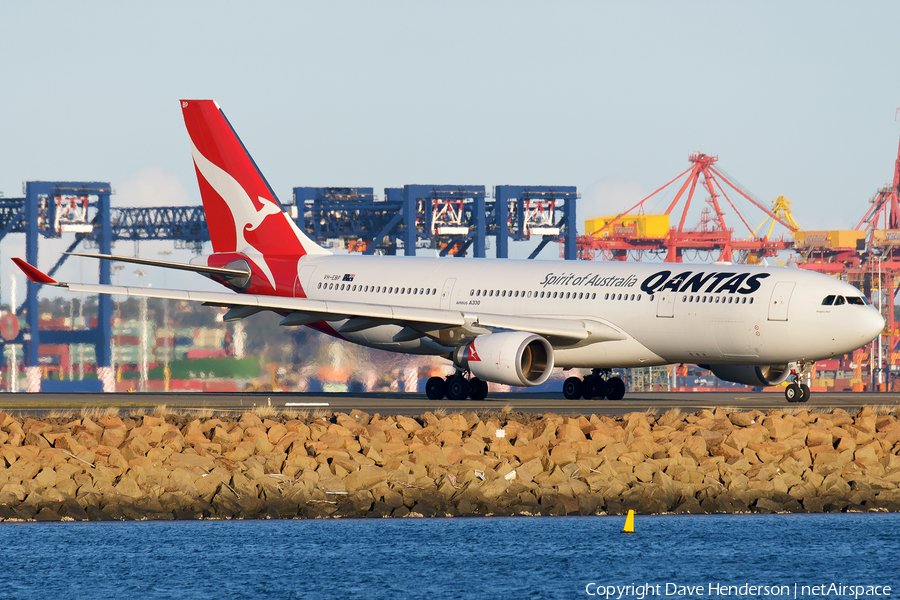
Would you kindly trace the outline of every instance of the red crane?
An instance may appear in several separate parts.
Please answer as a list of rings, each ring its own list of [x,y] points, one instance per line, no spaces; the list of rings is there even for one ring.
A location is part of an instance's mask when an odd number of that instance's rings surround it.
[[[738,194],[793,233],[797,228],[776,215],[733,182],[714,166],[719,157],[697,152],[688,157],[692,166],[627,210],[610,220],[602,227],[588,235],[578,237],[580,258],[592,259],[599,250],[606,259],[627,260],[629,251],[639,260],[642,253],[648,251],[659,254],[665,251],[665,262],[682,262],[684,250],[693,250],[710,253],[719,252],[717,260],[732,262],[735,250],[741,254],[739,262],[755,262],[791,247],[793,242],[784,238],[770,239],[766,235],[760,236],[751,228],[729,196],[730,191]],[[682,177],[686,177],[664,213],[669,217],[684,196],[685,200],[677,227],[672,227],[664,237],[637,236],[633,228],[617,227],[626,217],[644,213],[644,203],[679,181]],[[702,210],[700,223],[692,228],[684,228],[698,186],[706,192],[708,206]],[[747,239],[735,239],[734,230],[727,226],[720,198],[724,199],[749,232]]]

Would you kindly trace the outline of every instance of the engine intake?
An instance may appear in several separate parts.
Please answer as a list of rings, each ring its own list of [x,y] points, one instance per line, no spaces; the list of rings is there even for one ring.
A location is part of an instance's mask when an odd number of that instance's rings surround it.
[[[768,386],[780,384],[790,375],[790,364],[780,365],[759,366],[747,365],[702,365],[703,368],[708,368],[717,378],[732,382],[755,386]]]
[[[470,370],[476,377],[488,381],[514,386],[535,386],[544,383],[551,375],[554,363],[553,348],[547,340],[535,334],[524,332],[502,332],[479,336],[467,344],[457,347],[453,356],[454,363],[459,367]]]

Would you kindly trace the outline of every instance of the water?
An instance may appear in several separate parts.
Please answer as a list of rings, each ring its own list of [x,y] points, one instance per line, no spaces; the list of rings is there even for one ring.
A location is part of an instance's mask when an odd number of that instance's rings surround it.
[[[375,599],[590,598],[599,586],[657,585],[663,598],[683,598],[702,590],[703,598],[725,597],[708,584],[788,586],[788,594],[778,595],[771,589],[728,597],[794,597],[805,597],[855,597],[851,594],[814,595],[800,586],[839,584],[894,586],[890,596],[900,596],[900,514],[825,514],[821,515],[637,516],[635,535],[622,535],[623,517],[472,518],[430,519],[56,523],[0,524],[0,598],[104,599],[109,598],[254,598]],[[621,598],[642,600],[644,588],[622,589]]]

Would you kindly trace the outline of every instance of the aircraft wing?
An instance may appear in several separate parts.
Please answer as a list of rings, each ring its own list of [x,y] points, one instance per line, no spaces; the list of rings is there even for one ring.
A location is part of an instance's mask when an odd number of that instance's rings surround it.
[[[67,288],[74,292],[154,298],[197,302],[212,306],[227,307],[226,320],[237,320],[265,310],[286,314],[281,324],[287,326],[347,320],[337,331],[354,331],[389,323],[402,324],[425,334],[443,329],[458,328],[483,333],[495,329],[525,331],[546,337],[552,343],[565,346],[583,342],[594,342],[626,339],[626,335],[611,325],[592,319],[563,319],[550,317],[516,316],[438,309],[278,296],[120,286],[111,285],[58,282],[21,259],[12,259],[31,280],[37,283]]]

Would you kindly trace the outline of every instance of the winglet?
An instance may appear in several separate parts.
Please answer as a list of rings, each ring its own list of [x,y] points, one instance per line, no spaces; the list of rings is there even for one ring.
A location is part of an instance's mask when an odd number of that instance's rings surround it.
[[[15,263],[25,274],[30,280],[36,283],[60,286],[66,285],[60,283],[20,258],[11,258]]]

